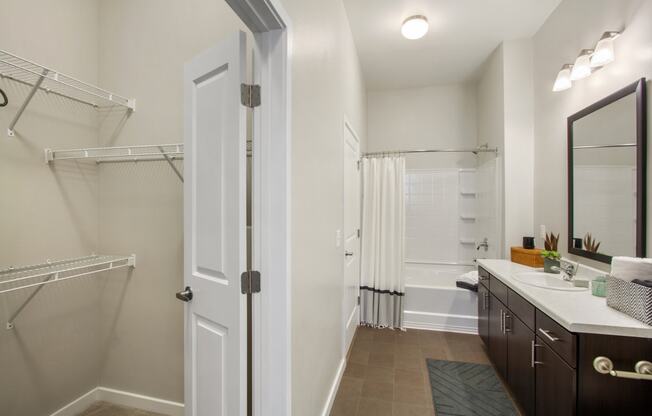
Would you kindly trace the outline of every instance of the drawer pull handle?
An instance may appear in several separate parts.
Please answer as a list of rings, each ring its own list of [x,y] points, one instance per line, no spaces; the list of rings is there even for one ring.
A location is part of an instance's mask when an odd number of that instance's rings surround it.
[[[531,367],[533,368],[536,366],[534,365],[539,365],[543,364],[543,362],[535,361],[535,349],[536,347],[540,347],[542,346],[538,344],[537,345],[533,339],[531,342]]]
[[[551,335],[550,334],[551,331],[542,329],[543,328],[539,328],[539,332],[540,332],[550,340],[550,341],[554,342],[561,341],[559,340],[561,339]]]
[[[596,371],[601,374],[607,374],[616,377],[631,379],[644,380],[652,381],[652,362],[642,360],[636,363],[635,368],[635,372],[621,371],[615,371],[614,369],[613,363],[609,358],[602,356],[597,356],[593,362],[593,366]]]

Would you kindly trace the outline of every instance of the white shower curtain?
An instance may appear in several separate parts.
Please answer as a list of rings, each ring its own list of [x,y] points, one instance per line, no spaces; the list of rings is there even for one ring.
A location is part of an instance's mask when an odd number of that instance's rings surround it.
[[[362,324],[375,327],[403,328],[403,303],[405,288],[403,274],[404,248],[404,197],[405,159],[401,157],[363,158],[362,165],[363,186],[362,219],[361,280],[361,318]]]

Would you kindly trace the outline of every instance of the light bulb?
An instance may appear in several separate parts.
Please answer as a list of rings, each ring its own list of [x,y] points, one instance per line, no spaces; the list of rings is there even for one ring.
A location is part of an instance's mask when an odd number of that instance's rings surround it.
[[[593,50],[587,49],[583,49],[580,53],[575,62],[571,71],[570,78],[573,81],[579,80],[588,77],[592,72],[590,59],[593,52]]]
[[[558,74],[553,87],[553,92],[557,92],[565,90],[571,88],[572,84],[571,77],[571,71],[572,65],[568,64],[564,64]]]
[[[614,39],[619,36],[620,32],[605,32],[600,39],[597,44],[594,52],[590,60],[591,67],[600,67],[609,64],[615,60],[614,45]]]
[[[428,22],[426,17],[421,15],[416,15],[408,18],[404,21],[401,28],[401,32],[404,37],[408,39],[413,40],[418,39],[422,37],[427,33],[428,29]]]

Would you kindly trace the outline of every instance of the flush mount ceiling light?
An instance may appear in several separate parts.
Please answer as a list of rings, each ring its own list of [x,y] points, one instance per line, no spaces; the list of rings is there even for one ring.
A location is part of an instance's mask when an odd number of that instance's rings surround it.
[[[590,60],[590,65],[595,68],[596,67],[600,67],[609,64],[615,60],[614,47],[614,39],[620,35],[620,32],[614,31],[609,31],[604,33],[600,39],[597,44],[594,52]]]
[[[428,21],[426,17],[421,15],[416,15],[408,18],[404,21],[401,28],[401,32],[404,37],[408,39],[413,40],[418,39],[422,37],[427,33],[428,29]]]
[[[571,71],[570,78],[573,81],[579,80],[588,77],[592,71],[590,59],[594,51],[591,49],[582,49],[575,62]]]
[[[571,70],[574,65],[568,64],[564,64],[558,74],[553,87],[553,92],[557,92],[565,90],[571,88],[572,84],[571,77]]]

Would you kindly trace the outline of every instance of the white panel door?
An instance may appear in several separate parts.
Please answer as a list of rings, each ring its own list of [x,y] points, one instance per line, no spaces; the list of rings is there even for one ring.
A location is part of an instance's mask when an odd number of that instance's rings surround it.
[[[344,248],[345,252],[344,271],[344,289],[343,308],[344,330],[344,353],[347,352],[359,322],[359,309],[357,301],[359,293],[360,277],[360,240],[358,232],[360,228],[360,215],[361,196],[360,192],[361,184],[359,165],[359,140],[349,125],[345,122],[344,135],[344,227]]]
[[[246,133],[245,107],[241,105],[240,86],[244,79],[246,37],[240,31],[216,46],[201,53],[185,65],[184,84],[184,141],[185,145],[184,224],[184,281],[187,291],[176,295],[187,301],[185,313],[185,416],[241,416],[246,414],[246,297],[240,293],[240,275],[246,268]]]

